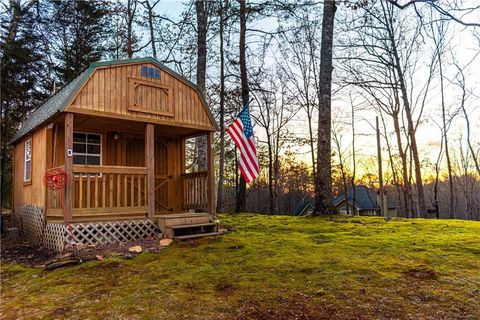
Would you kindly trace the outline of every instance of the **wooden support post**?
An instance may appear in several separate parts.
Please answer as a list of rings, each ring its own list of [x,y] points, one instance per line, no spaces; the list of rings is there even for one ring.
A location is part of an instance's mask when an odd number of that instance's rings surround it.
[[[148,217],[153,218],[155,214],[155,171],[154,164],[155,166],[154,155],[154,125],[150,123],[147,123],[145,129],[145,165],[147,168],[147,197]]]
[[[209,214],[214,215],[216,206],[215,199],[215,179],[214,156],[214,132],[208,132],[207,135],[207,210]]]
[[[71,113],[66,113],[64,121],[64,145],[65,153],[64,158],[65,170],[67,177],[65,188],[65,193],[64,202],[66,211],[70,220],[72,219],[73,213],[74,182],[73,175],[73,129],[74,115]]]

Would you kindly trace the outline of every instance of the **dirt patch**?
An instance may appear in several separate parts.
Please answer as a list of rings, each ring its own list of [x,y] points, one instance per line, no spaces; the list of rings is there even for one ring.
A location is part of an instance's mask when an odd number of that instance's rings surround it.
[[[91,245],[83,246],[79,249],[75,248],[67,248],[64,253],[60,254],[43,248],[40,248],[26,241],[21,240],[13,240],[6,237],[2,237],[1,250],[1,258],[5,263],[14,264],[20,264],[39,268],[43,268],[47,265],[57,261],[68,259],[78,259],[80,263],[86,261],[110,257],[115,257],[127,259],[131,259],[135,255],[128,252],[128,248],[135,246],[141,246],[144,252],[159,253],[162,248],[159,245],[160,238],[156,236],[132,241],[101,245]]]
[[[69,313],[71,312],[71,307],[60,307],[55,309],[54,309],[52,313],[52,317],[56,318],[57,317],[61,317],[65,316]]]
[[[55,258],[56,253],[42,248],[37,247],[26,241],[20,240],[12,240],[6,237],[2,237],[1,246],[1,257],[4,262],[14,264],[21,264],[31,266],[42,264]]]
[[[425,266],[420,266],[413,268],[409,269],[406,271],[404,271],[404,274],[417,279],[428,280],[434,280],[438,278],[437,274],[434,270],[429,268]]]
[[[215,290],[220,293],[229,293],[233,292],[236,288],[232,283],[228,282],[220,282],[215,286]]]
[[[278,303],[273,304],[263,301],[247,300],[243,300],[240,308],[238,309],[237,320],[252,319],[265,320],[269,319],[282,320],[296,319],[300,320],[321,319],[329,319],[329,316],[322,317],[314,307],[308,303],[305,298],[298,297],[294,298],[286,298],[282,297],[280,300],[277,296],[277,301],[282,300]]]

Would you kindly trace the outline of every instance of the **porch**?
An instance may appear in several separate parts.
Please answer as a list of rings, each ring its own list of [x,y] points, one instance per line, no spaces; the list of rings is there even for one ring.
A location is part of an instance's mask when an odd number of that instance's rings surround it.
[[[213,155],[212,149],[207,147],[207,170],[186,173],[186,158],[185,143],[186,139],[204,134],[207,138],[207,145],[211,146],[213,142],[213,132],[172,127],[117,119],[113,119],[68,113],[50,127],[48,139],[53,143],[47,152],[52,164],[62,164],[48,167],[63,169],[67,175],[66,185],[62,193],[65,208],[71,223],[151,219],[156,221],[163,220],[169,215],[190,214],[195,213],[201,216],[213,215],[215,206]],[[60,194],[56,191],[46,190],[46,219],[48,223],[65,223]],[[89,149],[98,153],[89,153]]]

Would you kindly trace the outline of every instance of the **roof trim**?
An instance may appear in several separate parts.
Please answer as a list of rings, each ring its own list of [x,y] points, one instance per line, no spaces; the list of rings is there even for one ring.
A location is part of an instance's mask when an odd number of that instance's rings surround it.
[[[53,95],[43,104],[30,114],[27,119],[9,142],[10,145],[14,144],[27,135],[55,116],[63,112],[85,82],[91,75],[94,69],[90,66],[79,74],[78,76]]]
[[[119,60],[100,61],[91,63],[89,67],[83,71],[74,79],[55,94],[50,97],[47,101],[30,114],[24,123],[9,142],[9,144],[14,144],[49,120],[56,115],[62,113],[72,101],[72,100],[97,68],[122,65],[127,64],[137,64],[149,62],[155,65],[164,71],[195,89],[204,107],[210,120],[214,127],[215,131],[219,131],[218,125],[208,105],[203,91],[199,86],[180,74],[163,64],[153,57],[138,58]]]

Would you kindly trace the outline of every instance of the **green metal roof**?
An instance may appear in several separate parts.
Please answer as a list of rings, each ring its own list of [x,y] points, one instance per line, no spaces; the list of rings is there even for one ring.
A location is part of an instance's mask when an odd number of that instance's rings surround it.
[[[13,144],[43,124],[56,115],[64,111],[78,91],[89,78],[96,68],[108,66],[116,66],[125,64],[140,63],[144,63],[149,62],[154,64],[168,73],[186,83],[197,91],[201,100],[205,107],[210,119],[214,125],[216,130],[219,130],[215,120],[207,103],[203,92],[200,87],[182,75],[169,68],[153,57],[144,57],[142,58],[137,58],[121,60],[102,61],[91,63],[89,67],[68,84],[60,90],[32,113],[10,141],[9,143]]]

